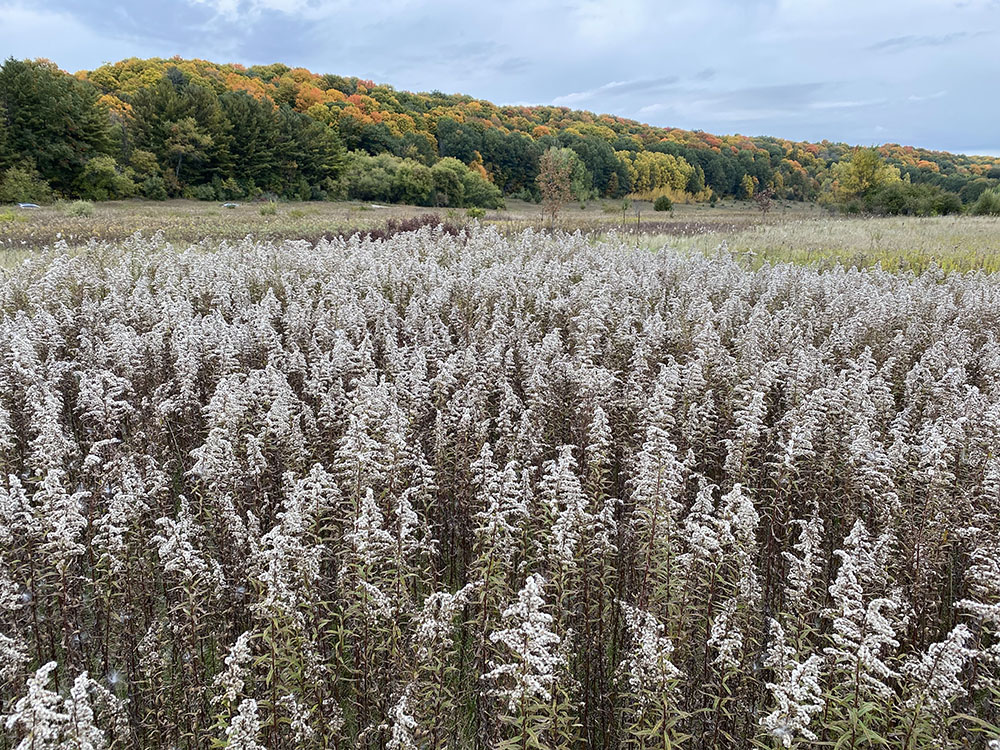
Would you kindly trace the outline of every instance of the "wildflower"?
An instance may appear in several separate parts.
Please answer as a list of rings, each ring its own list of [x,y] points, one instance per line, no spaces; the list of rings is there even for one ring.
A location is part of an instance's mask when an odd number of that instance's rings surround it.
[[[226,747],[232,750],[264,750],[264,746],[257,743],[260,730],[257,702],[252,698],[244,698],[240,703],[236,713],[231,719],[225,730],[227,741]]]
[[[896,598],[870,597],[865,591],[884,577],[884,568],[880,560],[882,543],[873,543],[863,522],[858,519],[844,543],[845,549],[834,552],[842,560],[836,578],[829,591],[835,605],[828,614],[832,620],[831,645],[824,650],[846,674],[857,677],[857,689],[863,687],[877,695],[887,698],[893,696],[893,690],[887,683],[898,676],[886,660],[888,653],[899,646],[889,615],[898,611],[900,605]]]
[[[564,660],[559,655],[560,638],[550,629],[554,618],[544,610],[543,579],[537,574],[527,577],[516,601],[503,611],[502,622],[506,628],[490,634],[490,640],[505,647],[510,661],[494,665],[492,670],[482,677],[487,681],[494,681],[499,685],[495,693],[506,699],[512,711],[525,698],[549,701],[557,670]]]
[[[806,520],[797,520],[792,522],[799,527],[799,537],[793,548],[793,552],[782,553],[788,564],[788,571],[785,588],[785,597],[792,609],[801,613],[817,579],[821,573],[823,560],[821,547],[824,524],[822,518],[817,514]]]
[[[781,680],[777,682],[768,682],[766,686],[777,706],[774,711],[760,719],[760,725],[774,737],[780,740],[787,749],[797,735],[811,741],[817,741],[817,735],[808,728],[814,716],[819,714],[824,710],[825,704],[822,688],[819,682],[823,658],[818,655],[812,655],[805,661],[782,668],[780,672]]]
[[[670,661],[675,647],[670,639],[664,635],[664,626],[652,614],[623,603],[622,610],[628,627],[632,645],[620,668],[625,672],[633,696],[643,704],[657,699],[664,694],[676,691],[678,681],[683,678],[683,673]]]
[[[96,726],[94,713],[90,699],[91,681],[85,671],[73,680],[68,698],[64,698],[47,688],[51,673],[56,669],[56,662],[49,662],[37,670],[27,681],[27,693],[17,700],[4,722],[7,731],[14,731],[23,738],[17,748],[40,750],[70,747],[86,750],[105,750],[108,746],[105,733]]]
[[[552,525],[552,540],[550,546],[550,551],[555,559],[562,565],[571,566],[574,562],[577,548],[584,532],[591,519],[586,507],[586,499],[575,471],[576,464],[572,454],[572,446],[561,446],[557,460],[548,463],[539,488],[548,509],[555,519]]]
[[[946,710],[952,701],[965,695],[966,691],[959,678],[960,673],[977,654],[976,650],[968,648],[966,644],[972,639],[972,633],[966,625],[960,624],[954,627],[944,641],[931,644],[925,653],[917,657],[911,657],[900,670],[915,687],[912,695],[908,701],[908,707],[917,711],[927,710],[931,714]]]
[[[417,721],[410,715],[408,705],[409,697],[409,686],[390,710],[391,725],[390,736],[387,746],[388,750],[417,750],[418,747],[414,740],[414,731],[417,727]]]
[[[721,610],[712,621],[709,638],[707,642],[708,646],[716,651],[716,656],[712,663],[717,665],[726,670],[738,668],[740,663],[740,653],[743,647],[743,633],[736,616],[737,602],[734,598],[727,601],[722,605]]]
[[[221,695],[215,697],[213,701],[223,700],[228,705],[235,705],[237,698],[242,694],[248,673],[248,666],[252,657],[249,645],[251,635],[250,632],[243,632],[235,641],[225,659],[226,668],[215,677],[214,685],[222,690]]]

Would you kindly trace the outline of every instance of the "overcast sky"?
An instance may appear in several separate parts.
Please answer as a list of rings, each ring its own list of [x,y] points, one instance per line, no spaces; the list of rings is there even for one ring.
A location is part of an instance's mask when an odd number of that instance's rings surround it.
[[[630,117],[653,124],[728,133],[869,144],[895,142],[961,152],[1000,154],[1000,0],[509,0],[479,3],[463,0],[162,0],[156,2],[108,0],[0,0],[0,56],[21,58],[48,57],[70,72],[131,56],[180,56],[249,64],[281,62],[315,71],[360,76],[409,90],[459,92],[505,104],[555,104]]]

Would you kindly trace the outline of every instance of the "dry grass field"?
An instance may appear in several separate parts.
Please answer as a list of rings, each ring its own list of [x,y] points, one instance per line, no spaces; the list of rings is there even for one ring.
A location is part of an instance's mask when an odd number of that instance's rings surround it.
[[[752,264],[787,261],[828,266],[840,263],[856,267],[880,265],[885,269],[923,271],[935,264],[946,271],[1000,270],[1000,220],[986,217],[880,218],[839,217],[811,204],[777,204],[764,220],[752,203],[730,201],[711,206],[706,204],[678,205],[669,213],[654,212],[648,202],[635,202],[623,213],[619,201],[593,201],[583,208],[574,204],[563,209],[554,226],[564,231],[631,236],[636,244],[655,249],[667,246],[686,252],[716,253],[724,242],[727,250]],[[472,221],[463,210],[350,202],[328,203],[245,203],[229,209],[218,204],[192,201],[144,202],[106,202],[85,207],[86,215],[75,215],[72,203],[31,210],[8,208],[0,210],[0,260],[8,266],[29,253],[64,242],[70,249],[95,241],[119,242],[139,232],[146,238],[160,233],[161,239],[176,245],[229,243],[250,236],[260,240],[305,239],[311,241],[383,227],[389,222],[433,213],[443,221],[460,227]],[[497,226],[505,235],[554,228],[538,205],[511,200],[505,210],[487,212],[479,221]]]

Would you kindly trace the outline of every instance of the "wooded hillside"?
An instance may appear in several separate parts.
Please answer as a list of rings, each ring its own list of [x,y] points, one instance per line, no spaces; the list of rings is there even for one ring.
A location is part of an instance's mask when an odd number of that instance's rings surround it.
[[[0,200],[45,199],[53,195],[99,199],[139,196],[156,199],[181,196],[213,200],[246,199],[264,194],[297,199],[351,198],[432,205],[499,207],[505,195],[537,200],[539,157],[550,148],[570,148],[580,163],[572,186],[575,199],[668,196],[675,201],[709,200],[720,197],[747,198],[770,187],[780,199],[833,200],[838,190],[836,165],[854,152],[848,144],[795,142],[773,137],[717,136],[705,132],[656,127],[612,115],[552,107],[499,106],[469,96],[399,91],[388,85],[277,64],[251,67],[174,58],[123,61],[69,76],[51,62],[7,60],[0,71]],[[1000,186],[1000,158],[958,155],[890,144],[879,147],[881,158],[898,169],[902,179],[931,195],[950,193],[969,205],[985,190]]]

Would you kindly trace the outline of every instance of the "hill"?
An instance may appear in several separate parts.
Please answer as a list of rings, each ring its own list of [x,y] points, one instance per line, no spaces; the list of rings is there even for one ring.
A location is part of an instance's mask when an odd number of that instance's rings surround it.
[[[668,195],[675,201],[709,200],[716,196],[744,198],[771,187],[779,198],[804,201],[829,199],[837,189],[837,165],[852,155],[853,147],[842,143],[813,143],[656,127],[616,116],[549,106],[501,106],[465,95],[407,92],[359,78],[317,73],[280,64],[251,67],[177,58],[125,60],[71,76],[47,61],[7,61],[0,70],[0,165],[6,171],[0,201],[26,189],[96,199],[137,195],[153,198],[181,196],[223,201],[268,194],[306,199],[345,197],[433,205],[499,205],[505,195],[536,199],[539,156],[550,148],[564,149],[576,165],[572,189],[576,198]],[[878,149],[881,159],[897,169],[901,180],[933,191],[953,193],[966,205],[1000,183],[1000,159],[887,144]]]

